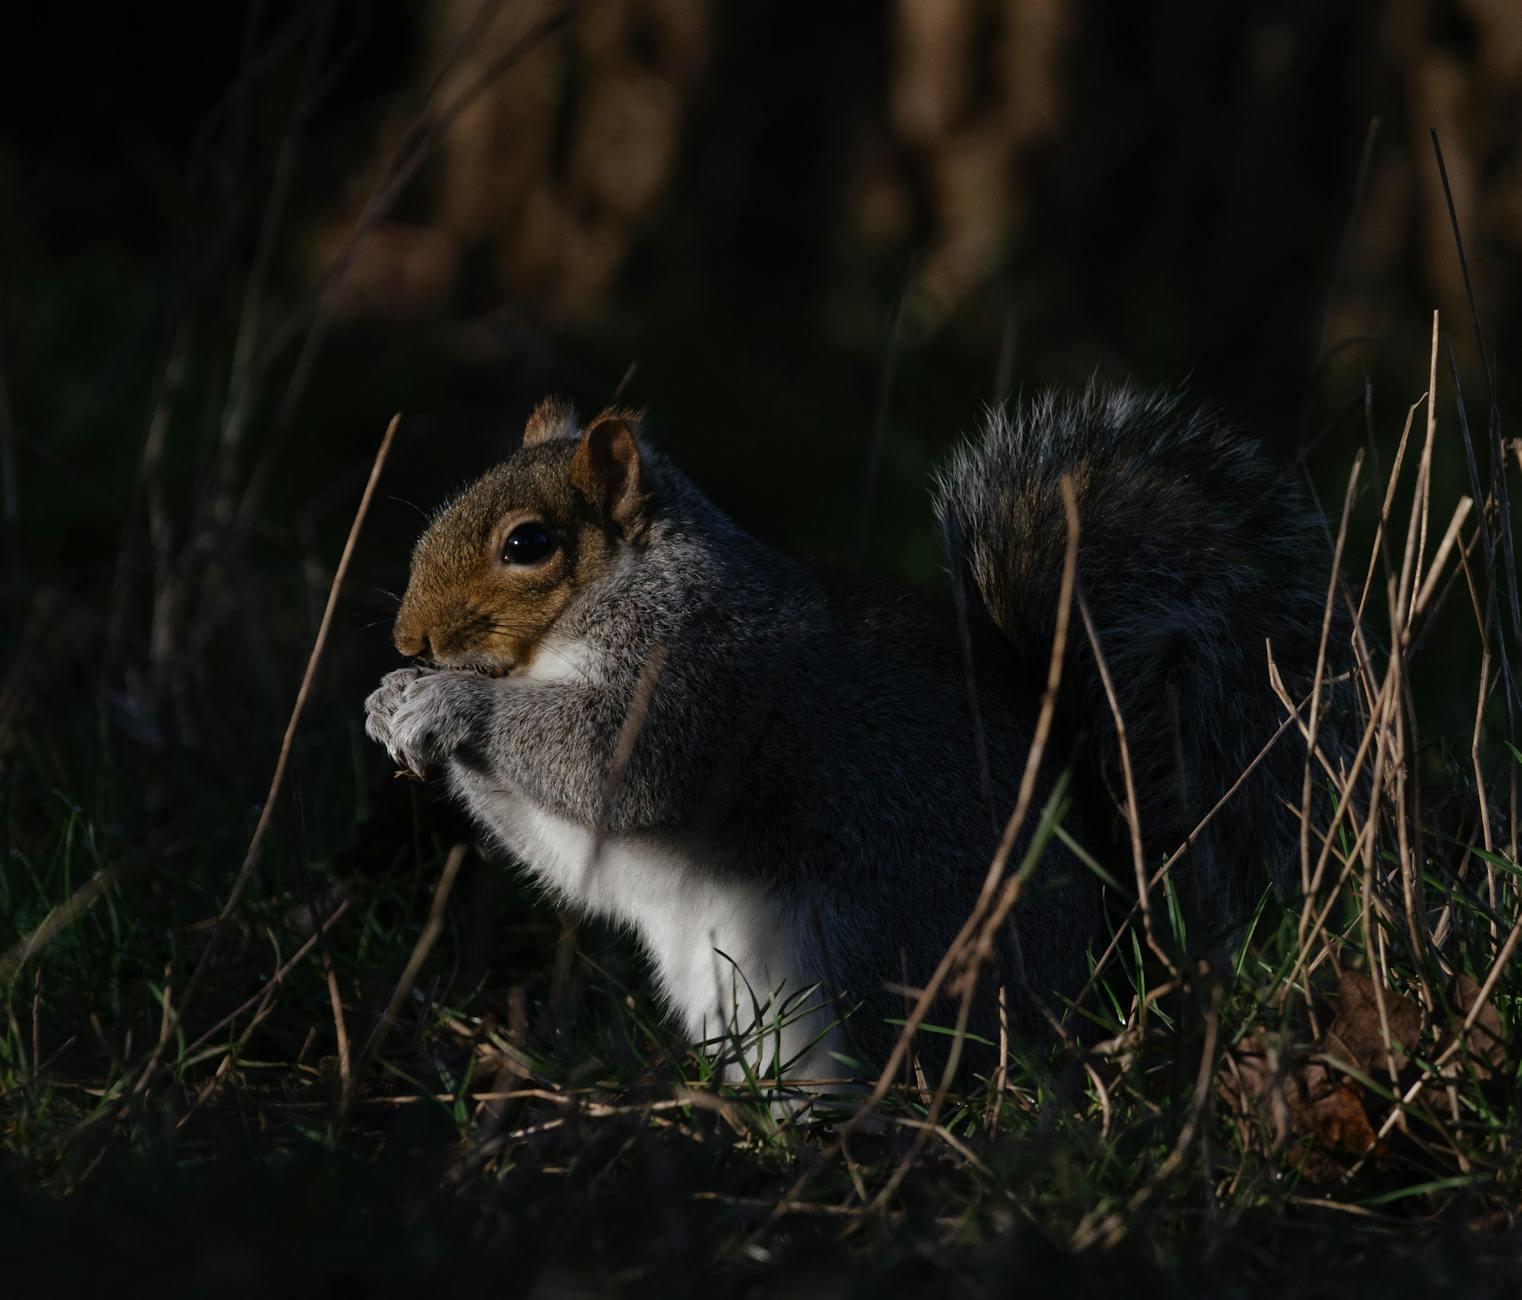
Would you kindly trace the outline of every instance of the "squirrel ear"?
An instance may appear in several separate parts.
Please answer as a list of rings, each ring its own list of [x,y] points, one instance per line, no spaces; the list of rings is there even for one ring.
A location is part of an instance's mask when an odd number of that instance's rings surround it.
[[[639,524],[649,499],[636,437],[628,417],[621,412],[611,411],[601,415],[584,431],[570,466],[571,482],[590,502],[628,534]]]
[[[525,426],[522,445],[526,447],[556,439],[576,437],[578,431],[578,424],[574,408],[571,403],[559,397],[552,396],[543,399],[536,405]]]

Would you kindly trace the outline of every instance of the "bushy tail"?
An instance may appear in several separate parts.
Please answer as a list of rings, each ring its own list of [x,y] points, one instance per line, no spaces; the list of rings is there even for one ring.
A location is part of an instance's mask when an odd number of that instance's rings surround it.
[[[990,416],[981,437],[960,449],[940,479],[937,512],[991,618],[1024,657],[1035,681],[1044,680],[1054,632],[1067,531],[1059,480],[1071,475],[1080,521],[1077,578],[1118,696],[1136,787],[1139,819],[1150,868],[1178,847],[1286,719],[1286,711],[1270,685],[1267,642],[1290,695],[1299,703],[1314,682],[1330,569],[1326,537],[1297,482],[1249,440],[1176,395],[1091,388],[1079,397],[1050,395]],[[1306,746],[1293,723],[1243,787],[1213,820],[1180,865],[1194,914],[1227,922],[1262,888],[1262,868],[1292,893],[1299,879],[1299,818]],[[1103,808],[1088,823],[1119,813],[1122,785],[1113,715],[1077,608],[1073,609],[1061,697],[1063,740],[1088,737],[1073,755]],[[1347,640],[1340,618],[1327,641],[1333,663]],[[1327,726],[1321,740],[1334,751],[1335,727]],[[1125,823],[1114,819],[1103,829],[1115,834]]]

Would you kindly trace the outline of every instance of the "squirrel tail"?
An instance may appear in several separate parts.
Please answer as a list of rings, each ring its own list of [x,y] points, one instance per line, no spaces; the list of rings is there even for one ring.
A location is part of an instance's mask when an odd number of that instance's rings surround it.
[[[1286,711],[1270,684],[1269,647],[1287,693],[1299,704],[1314,685],[1330,571],[1327,543],[1306,495],[1285,469],[1206,409],[1186,405],[1178,394],[1091,387],[1079,397],[1043,396],[1012,411],[991,412],[980,437],[959,449],[938,481],[937,508],[955,564],[1037,681],[1045,679],[1054,631],[1068,529],[1059,480],[1070,475],[1079,514],[1077,581],[1115,690],[1135,782],[1137,813],[1150,870],[1179,847],[1285,721]],[[1187,914],[1221,926],[1238,922],[1261,889],[1264,865],[1282,891],[1295,893],[1299,878],[1299,818],[1307,746],[1292,723],[1181,861]],[[1076,768],[1093,796],[1087,829],[1113,836],[1105,842],[1128,857],[1118,737],[1113,714],[1079,611],[1073,608],[1057,716]],[[1345,619],[1337,617],[1326,645],[1329,660],[1347,641]],[[1321,728],[1320,744],[1336,751],[1331,725]]]

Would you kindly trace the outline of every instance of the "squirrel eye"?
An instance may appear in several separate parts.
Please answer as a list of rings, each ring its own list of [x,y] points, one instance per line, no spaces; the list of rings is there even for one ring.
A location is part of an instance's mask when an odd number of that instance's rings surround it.
[[[545,559],[554,551],[556,544],[555,538],[543,524],[536,522],[525,522],[515,527],[505,540],[502,558],[505,563],[516,565],[534,565]]]

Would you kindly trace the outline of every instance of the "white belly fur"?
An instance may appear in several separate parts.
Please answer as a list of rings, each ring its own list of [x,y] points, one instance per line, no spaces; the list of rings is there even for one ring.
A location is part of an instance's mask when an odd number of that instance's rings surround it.
[[[728,1056],[738,1039],[752,1070],[768,1071],[779,1052],[798,1078],[827,1078],[842,1072],[829,1053],[837,1045],[833,1031],[810,1049],[809,1044],[833,1019],[822,990],[799,996],[812,982],[803,975],[796,944],[798,918],[781,909],[756,886],[715,878],[652,836],[609,836],[594,857],[591,831],[457,769],[454,783],[475,816],[526,864],[537,879],[573,905],[635,929],[656,969],[663,995],[695,1042],[729,1038]],[[778,1037],[777,1020],[785,1002],[789,1013]],[[737,1064],[725,1071],[732,1077],[742,1074]]]

